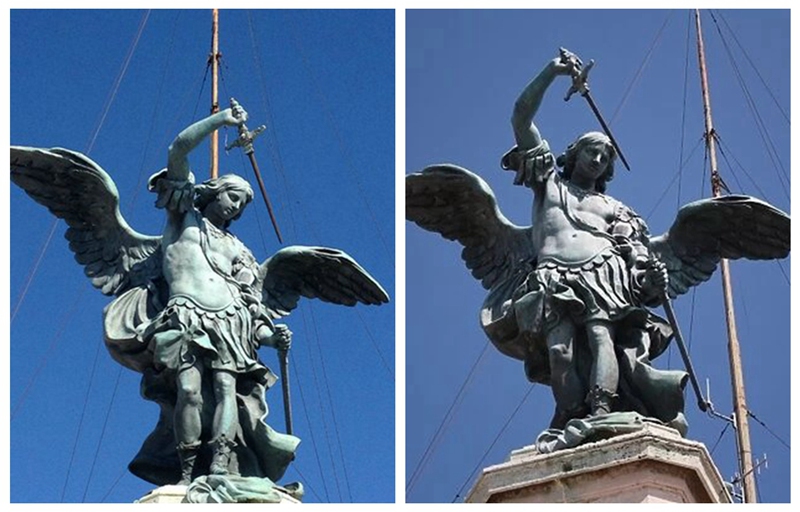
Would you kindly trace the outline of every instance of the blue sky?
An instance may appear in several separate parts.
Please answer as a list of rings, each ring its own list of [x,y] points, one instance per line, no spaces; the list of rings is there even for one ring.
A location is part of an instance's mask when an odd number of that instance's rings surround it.
[[[267,132],[256,141],[256,153],[286,244],[323,245],[347,251],[384,286],[394,302],[381,307],[346,308],[307,300],[286,321],[294,333],[291,371],[295,433],[303,439],[296,462],[282,481],[303,481],[308,502],[378,502],[395,501],[395,253],[394,240],[395,98],[394,11],[222,11],[220,16],[223,62],[219,96],[224,107],[232,95],[250,112],[249,128],[267,123]],[[139,397],[139,375],[115,365],[102,346],[101,310],[110,300],[91,287],[69,252],[60,222],[37,267],[36,263],[50,232],[54,217],[12,186],[10,250],[10,415],[11,458],[10,499],[14,502],[132,502],[153,487],[126,472],[126,467],[157,419],[157,407]],[[142,234],[159,234],[164,219],[144,185],[148,176],[165,166],[167,145],[182,128],[208,114],[211,82],[203,77],[210,46],[211,10],[19,11],[11,12],[11,145],[63,147],[86,153],[111,175],[120,191],[123,216]],[[262,260],[280,248],[259,196],[232,229]],[[247,159],[236,150],[220,160],[221,173],[236,172],[254,181]],[[270,424],[283,431],[283,409],[279,387],[269,392]],[[201,146],[189,157],[196,175],[202,180],[208,173],[208,146]],[[261,358],[277,371],[276,352],[264,349]],[[237,135],[230,129],[219,136],[222,146]]]
[[[563,46],[596,64],[589,78],[593,94],[633,169],[628,173],[620,164],[607,191],[646,217],[653,235],[668,230],[679,205],[710,194],[700,142],[704,126],[693,34],[687,54],[687,29],[694,27],[689,11],[648,10],[438,11],[407,11],[406,29],[406,174],[448,161],[474,171],[490,184],[505,215],[518,225],[530,225],[531,192],[512,185],[513,176],[499,168],[500,157],[514,142],[509,118],[519,92]],[[505,461],[511,450],[530,444],[552,416],[553,401],[549,387],[535,386],[522,404],[530,388],[520,362],[502,356],[488,343],[479,326],[478,312],[486,293],[460,261],[460,246],[406,222],[406,482],[409,502],[460,502],[472,486],[480,468]],[[723,143],[719,169],[733,192],[759,196],[789,213],[789,52],[789,14],[785,11],[723,11],[703,17],[714,123]],[[775,435],[751,418],[750,425],[754,456],[768,459],[768,467],[757,475],[761,501],[784,502],[790,500],[790,451],[783,443],[790,444],[790,262],[780,262],[732,262],[733,287],[749,408]],[[730,383],[719,274],[674,303],[701,383],[709,379],[712,399],[719,413],[731,414]],[[537,124],[554,151],[562,151],[578,134],[600,128],[583,99],[562,100],[570,82],[562,77],[552,85],[537,116]],[[688,437],[706,444],[726,481],[736,472],[734,438],[724,422],[701,414],[687,389]],[[776,151],[774,159],[767,154],[727,52],[732,56]],[[683,364],[675,346],[657,361],[656,366],[678,368]],[[687,161],[678,179],[679,161]]]

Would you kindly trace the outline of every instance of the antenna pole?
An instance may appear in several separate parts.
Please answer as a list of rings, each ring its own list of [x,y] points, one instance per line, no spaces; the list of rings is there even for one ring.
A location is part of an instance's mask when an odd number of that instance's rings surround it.
[[[211,112],[212,115],[219,112],[218,91],[218,76],[220,55],[219,50],[219,9],[212,9],[212,52],[209,56],[209,61],[212,71],[212,84],[211,89],[212,93]],[[218,131],[216,130],[210,134],[210,177],[213,179],[218,177],[219,147],[219,142]]]
[[[728,337],[728,346],[733,397],[733,405],[736,427],[738,452],[745,503],[755,503],[757,499],[748,421],[740,347],[737,334],[732,295],[729,262],[723,258],[720,262]],[[695,18],[697,33],[697,42],[705,120],[705,138],[710,157],[712,195],[718,198],[721,194],[721,180],[718,169],[716,156],[715,133],[712,122],[708,81],[699,10],[695,10]]]

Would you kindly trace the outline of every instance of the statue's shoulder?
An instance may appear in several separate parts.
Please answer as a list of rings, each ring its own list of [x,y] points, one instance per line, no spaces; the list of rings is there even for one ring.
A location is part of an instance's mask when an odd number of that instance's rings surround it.
[[[623,224],[627,224],[632,228],[634,232],[642,234],[648,234],[649,230],[645,221],[634,209],[622,202],[610,196],[605,195],[614,207],[614,225]]]
[[[614,205],[617,218],[621,220],[631,221],[634,220],[643,220],[641,216],[632,208],[626,204],[610,196],[608,196]]]
[[[501,167],[506,170],[519,170],[523,165],[531,171],[542,173],[554,170],[555,164],[555,159],[546,140],[542,140],[540,144],[533,148],[525,149],[515,146],[506,152],[501,158]]]
[[[195,186],[194,175],[190,172],[186,178],[177,180],[168,178],[168,170],[165,168],[151,176],[148,180],[147,190],[157,194],[156,207],[170,210],[181,213],[185,213],[193,209]]]
[[[259,264],[252,251],[237,237],[230,232],[230,239],[235,249],[236,254],[235,261],[236,261],[243,266],[250,267],[255,267]]]

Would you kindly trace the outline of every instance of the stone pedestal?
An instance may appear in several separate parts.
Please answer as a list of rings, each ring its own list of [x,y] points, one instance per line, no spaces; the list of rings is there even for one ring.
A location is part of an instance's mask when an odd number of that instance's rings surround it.
[[[169,503],[173,504],[178,503],[182,503],[186,494],[187,486],[183,485],[165,485],[157,488],[135,502],[136,503]],[[275,488],[276,492],[281,496],[281,500],[280,504],[300,504],[301,502],[288,494],[282,488]]]
[[[533,446],[513,451],[508,462],[486,468],[466,498],[466,502],[479,503],[586,503],[590,502],[623,503],[665,502],[672,503],[730,503],[731,498],[719,473],[702,443],[684,439],[674,429],[654,424],[645,424],[643,430],[549,454],[538,454]]]
[[[135,502],[136,503],[181,503],[186,493],[187,485],[165,485],[155,489]]]

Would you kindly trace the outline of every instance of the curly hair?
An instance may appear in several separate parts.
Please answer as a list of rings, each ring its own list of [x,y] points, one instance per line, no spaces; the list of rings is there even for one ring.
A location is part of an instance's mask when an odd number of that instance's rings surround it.
[[[568,146],[564,153],[557,158],[556,163],[559,167],[564,168],[561,174],[564,179],[569,180],[574,169],[578,155],[583,148],[589,145],[596,144],[603,144],[608,152],[609,158],[606,171],[595,181],[595,190],[600,193],[604,193],[607,187],[607,183],[613,179],[614,171],[614,161],[617,154],[609,138],[606,134],[599,132],[589,132],[582,135],[574,142]]]
[[[202,214],[205,208],[215,200],[218,195],[228,190],[236,190],[242,192],[245,196],[245,202],[237,215],[225,223],[226,229],[231,222],[240,218],[244,210],[244,207],[252,201],[254,197],[253,189],[245,179],[235,174],[227,174],[216,178],[207,180],[200,184],[195,186],[195,194],[194,205]]]

